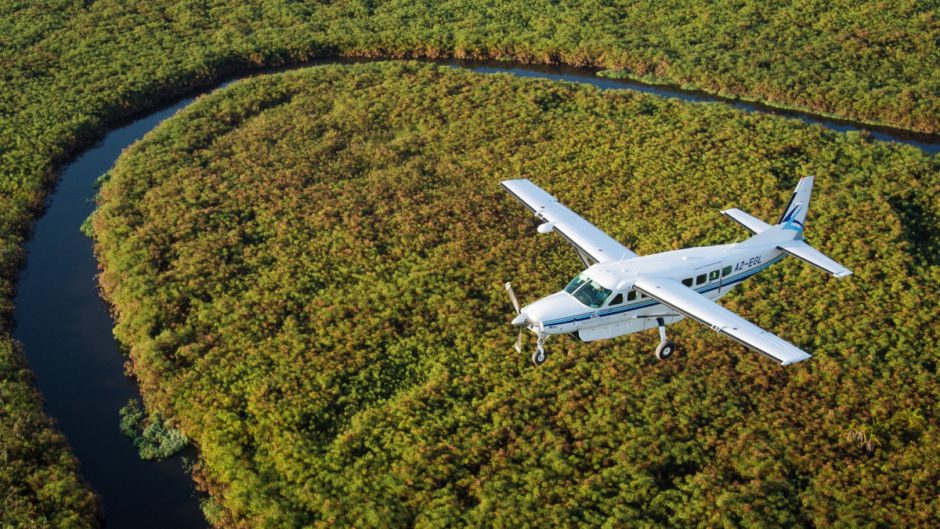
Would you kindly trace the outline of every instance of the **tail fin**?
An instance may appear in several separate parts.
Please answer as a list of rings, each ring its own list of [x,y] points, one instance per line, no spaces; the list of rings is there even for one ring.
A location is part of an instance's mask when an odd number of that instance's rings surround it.
[[[790,229],[802,234],[807,213],[814,179],[812,175],[801,178],[776,225],[784,229]],[[736,208],[727,209],[720,212],[729,217],[746,228],[754,234],[758,234],[767,230],[772,227],[766,223]]]
[[[843,266],[817,250],[802,240],[802,234],[810,200],[813,183],[813,176],[808,176],[801,179],[797,185],[790,200],[777,225],[782,229],[791,229],[798,232],[796,239],[779,244],[778,249],[817,267],[839,278],[843,278],[853,273]]]
[[[797,185],[788,204],[784,210],[777,224],[787,228],[802,232],[804,229],[804,225],[810,201],[814,177],[812,176],[802,177]]]

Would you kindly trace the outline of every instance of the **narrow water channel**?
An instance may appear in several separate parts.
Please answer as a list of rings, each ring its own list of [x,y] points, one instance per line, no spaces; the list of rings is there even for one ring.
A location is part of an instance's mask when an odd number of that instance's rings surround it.
[[[29,254],[26,268],[20,276],[16,301],[14,337],[23,343],[31,369],[36,373],[47,413],[55,419],[81,463],[81,472],[100,495],[108,529],[181,529],[206,527],[192,483],[179,457],[160,462],[142,462],[129,440],[118,431],[118,410],[139,392],[135,381],[123,374],[124,357],[112,336],[112,323],[106,305],[99,297],[95,277],[97,269],[91,242],[78,229],[93,210],[94,181],[112,167],[121,151],[191,101],[191,97],[110,132],[99,144],[84,152],[62,170],[58,186],[50,197],[45,215],[35,224],[32,237],[26,246]],[[665,87],[595,77],[593,72],[560,67],[527,66],[498,63],[442,62],[447,65],[487,73],[501,73],[589,84],[606,89],[626,89],[694,101],[721,101],[714,96]],[[749,103],[733,102],[727,103],[743,110],[787,115],[839,131],[866,130],[879,140],[909,144],[931,153],[940,152],[940,138],[868,126]]]
[[[122,150],[192,100],[188,99],[110,132],[99,144],[83,153],[62,170],[58,185],[48,202],[45,214],[35,224],[31,240],[27,243],[28,257],[27,266],[20,276],[16,300],[14,337],[23,343],[30,367],[36,375],[47,413],[55,419],[80,462],[80,472],[100,496],[107,528],[165,529],[206,528],[190,476],[184,471],[179,456],[160,462],[141,461],[131,441],[118,430],[119,409],[138,394],[136,382],[124,374],[124,357],[112,335],[112,323],[107,306],[99,297],[96,281],[97,264],[92,252],[92,242],[78,230],[93,209],[94,185],[98,177],[110,169]]]
[[[653,85],[627,79],[610,79],[597,76],[596,71],[565,66],[527,65],[508,64],[494,61],[447,61],[448,65],[469,69],[482,73],[508,73],[523,77],[531,77],[593,85],[602,89],[621,89],[653,94],[660,96],[694,102],[718,102],[746,112],[756,112],[794,118],[809,124],[816,124],[837,132],[859,131],[869,133],[876,140],[910,145],[932,154],[940,153],[940,136],[908,131],[885,126],[871,125],[819,115],[799,110],[779,108],[761,103],[737,100],[703,92],[662,85]]]

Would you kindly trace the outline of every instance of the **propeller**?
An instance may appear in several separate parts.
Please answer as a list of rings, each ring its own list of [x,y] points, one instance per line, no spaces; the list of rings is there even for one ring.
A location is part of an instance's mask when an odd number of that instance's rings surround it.
[[[504,286],[507,291],[513,305],[518,316],[521,312],[520,305],[515,295],[512,287],[511,282],[507,282]]]
[[[517,315],[512,322],[513,325],[521,326],[514,347],[517,352],[522,353],[522,346],[523,334],[525,330],[524,326],[527,319],[521,311],[520,305],[516,296],[509,281],[504,286],[509,296]]]

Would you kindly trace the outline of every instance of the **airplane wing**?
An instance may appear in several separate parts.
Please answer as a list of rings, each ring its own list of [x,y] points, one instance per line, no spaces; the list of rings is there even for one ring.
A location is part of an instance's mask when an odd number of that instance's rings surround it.
[[[734,340],[775,360],[784,366],[810,358],[809,354],[790,343],[769,332],[764,330],[679,282],[672,279],[653,276],[639,276],[633,287],[683,315],[693,319]]]
[[[554,197],[527,179],[504,180],[500,185],[531,210],[546,223],[539,227],[540,234],[553,230],[559,233],[573,245],[587,266],[589,260],[600,263],[636,257],[636,254],[563,205]]]

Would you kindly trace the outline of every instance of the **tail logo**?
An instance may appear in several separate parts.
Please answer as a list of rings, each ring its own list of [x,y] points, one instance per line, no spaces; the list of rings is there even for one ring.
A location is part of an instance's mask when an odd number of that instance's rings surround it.
[[[785,214],[782,220],[783,225],[781,229],[787,229],[801,232],[805,229],[803,223],[794,218],[800,209],[802,204],[797,204]]]

